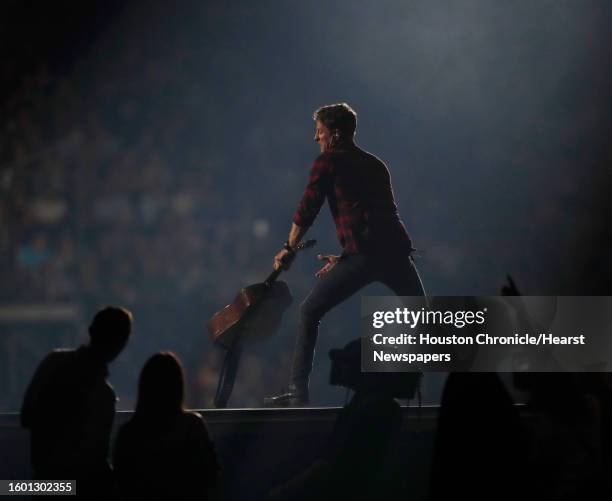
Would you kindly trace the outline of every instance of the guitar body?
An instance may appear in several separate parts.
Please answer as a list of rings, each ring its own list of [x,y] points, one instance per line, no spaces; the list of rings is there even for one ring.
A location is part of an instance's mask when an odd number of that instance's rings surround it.
[[[207,327],[214,343],[223,347],[227,350],[217,387],[214,403],[216,408],[225,408],[231,395],[237,373],[243,345],[247,343],[264,339],[275,333],[279,327],[284,313],[293,300],[286,282],[277,281],[281,268],[272,272],[264,282],[250,285],[244,288],[237,294],[232,303],[228,305],[213,315],[207,323]],[[294,250],[297,252],[310,247],[316,244],[315,239],[300,243]]]
[[[208,330],[214,342],[226,348],[230,348],[238,337],[241,343],[247,343],[262,340],[274,334],[279,328],[283,314],[292,302],[292,297],[286,283],[281,281],[274,281],[269,285],[265,282],[247,286],[238,293],[232,303],[226,306],[212,317],[207,324]]]

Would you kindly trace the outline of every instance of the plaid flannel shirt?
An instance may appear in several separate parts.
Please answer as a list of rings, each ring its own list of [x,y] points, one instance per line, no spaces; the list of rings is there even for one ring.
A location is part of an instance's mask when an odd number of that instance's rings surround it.
[[[307,185],[292,222],[305,229],[312,225],[326,198],[336,226],[337,235],[344,253],[372,253],[378,251],[390,251],[411,252],[412,242],[399,216],[393,193],[389,171],[381,160],[355,146],[350,146],[345,148],[324,153],[314,160]]]

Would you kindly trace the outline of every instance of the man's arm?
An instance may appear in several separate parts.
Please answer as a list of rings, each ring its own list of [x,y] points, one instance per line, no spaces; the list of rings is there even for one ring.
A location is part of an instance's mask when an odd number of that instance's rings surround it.
[[[324,202],[327,195],[331,188],[331,178],[330,174],[331,166],[327,158],[321,154],[314,162],[310,171],[308,182],[296,211],[293,217],[293,223],[299,227],[304,228],[303,232],[313,224]]]
[[[278,252],[274,258],[273,268],[277,270],[281,268],[286,270],[290,268],[293,257],[296,253],[285,248]],[[306,228],[299,226],[294,222],[291,227],[287,241],[290,248],[295,248],[299,243],[305,234],[308,228]]]
[[[42,410],[46,410],[44,405],[41,405],[41,399],[46,396],[48,386],[57,365],[57,355],[51,353],[39,364],[32,379],[27,388],[24,397],[20,413],[20,421],[23,428],[32,428],[35,424],[37,420],[42,418],[40,414]]]
[[[308,183],[293,219],[293,222],[289,233],[288,244],[291,248],[295,248],[299,243],[316,218],[325,200],[327,192],[330,188],[330,176],[329,172],[330,166],[323,156],[319,156],[314,162],[310,172]],[[294,254],[291,250],[283,248],[274,258],[274,269],[277,270],[281,268],[285,270],[289,269]]]
[[[294,248],[298,245],[305,234],[308,228],[306,228],[299,226],[293,222],[290,230],[288,239],[288,243],[290,247]]]

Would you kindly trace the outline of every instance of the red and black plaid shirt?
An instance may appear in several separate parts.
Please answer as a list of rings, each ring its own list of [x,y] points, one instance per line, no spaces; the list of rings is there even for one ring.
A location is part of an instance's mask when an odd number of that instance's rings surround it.
[[[306,229],[312,225],[326,198],[335,222],[338,239],[345,253],[370,253],[378,251],[394,251],[409,252],[412,248],[412,242],[399,216],[395,202],[388,169],[381,160],[355,146],[349,146],[343,149],[323,153],[314,161],[307,186],[293,219],[294,223]]]

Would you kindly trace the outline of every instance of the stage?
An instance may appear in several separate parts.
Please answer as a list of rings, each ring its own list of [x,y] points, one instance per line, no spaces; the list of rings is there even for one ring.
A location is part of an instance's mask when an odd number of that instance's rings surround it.
[[[229,500],[260,499],[272,488],[295,476],[313,463],[324,450],[340,408],[324,408],[198,410],[205,418],[216,447],[220,463],[223,468],[223,483],[224,499]],[[381,485],[396,492],[409,492],[412,500],[426,499],[438,407],[434,406],[412,407],[402,407],[403,423],[400,439],[394,443],[388,456]],[[0,479],[31,479],[29,461],[29,441],[28,432],[20,427],[18,413],[5,413],[0,415]],[[116,416],[114,431],[131,417],[132,412],[120,411]]]

